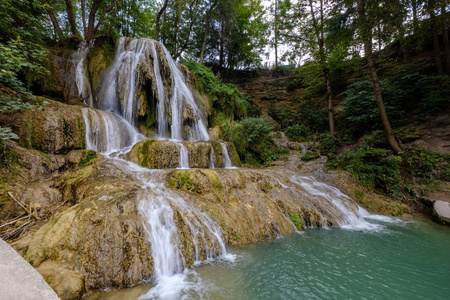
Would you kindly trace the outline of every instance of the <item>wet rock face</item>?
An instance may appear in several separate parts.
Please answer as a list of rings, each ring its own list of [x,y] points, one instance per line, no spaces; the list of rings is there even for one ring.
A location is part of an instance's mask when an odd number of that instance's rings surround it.
[[[214,169],[212,170],[179,170],[168,172],[167,183],[172,189],[187,192],[183,197],[204,211],[208,212],[211,218],[219,224],[227,235],[228,241],[231,245],[244,244],[291,233],[295,230],[302,230],[307,227],[336,226],[346,221],[340,211],[322,199],[311,195],[303,188],[289,180],[293,173],[281,171],[266,170],[262,171],[248,170],[234,170]],[[356,213],[356,204],[349,208]],[[282,187],[281,182],[287,185]]]
[[[147,139],[136,144],[131,151],[129,155],[130,160],[144,167],[151,169],[156,169],[175,168],[179,167],[180,151],[180,144],[183,144],[188,149],[189,155],[189,166],[192,168],[209,168],[211,164],[211,157],[213,157],[215,166],[218,167],[223,167],[223,153],[220,144],[217,142],[189,142],[191,141],[180,142],[164,141],[151,139]],[[240,165],[240,161],[239,161],[234,165]],[[234,162],[237,160],[233,159],[231,160]]]
[[[48,103],[43,110],[26,110],[13,114],[2,116],[0,121],[3,125],[10,126],[19,137],[19,143],[26,148],[32,148],[50,154],[65,154],[72,150],[85,148],[85,127],[81,111],[81,107],[77,106],[65,105],[55,101],[45,99]]]
[[[143,221],[137,209],[140,190],[138,186],[118,169],[108,167],[107,161],[99,165],[86,167],[92,169],[87,172],[80,172],[76,174],[68,174],[60,180],[65,182],[60,185],[68,185],[71,181],[70,190],[78,198],[77,204],[52,219],[37,232],[33,236],[28,246],[25,257],[44,277],[63,299],[78,299],[85,291],[134,285],[145,279],[149,279],[153,273],[153,262]],[[63,277],[69,281],[59,280]],[[63,198],[68,196],[63,193]]]

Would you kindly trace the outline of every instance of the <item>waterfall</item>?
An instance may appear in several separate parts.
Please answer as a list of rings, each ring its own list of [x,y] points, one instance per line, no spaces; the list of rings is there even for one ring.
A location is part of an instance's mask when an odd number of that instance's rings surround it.
[[[187,138],[194,141],[208,141],[209,139],[203,115],[195,100],[193,95],[186,83],[184,77],[170,54],[164,46],[153,40],[147,39],[133,39],[129,41],[122,37],[119,41],[113,65],[109,69],[103,80],[98,96],[101,110],[120,111],[121,115],[130,123],[134,125],[137,116],[136,109],[139,103],[139,76],[142,68],[148,71],[152,71],[151,77],[156,81],[157,111],[157,127],[158,137],[164,139],[168,137],[169,120],[165,106],[166,90],[161,76],[160,61],[166,62],[170,70],[171,78],[171,95],[170,99],[171,117],[171,139],[181,141]],[[189,126],[189,136],[184,137],[184,111],[191,111],[193,120]],[[164,55],[160,58],[156,47],[162,47]]]
[[[93,99],[90,85],[89,81],[84,72],[85,66],[84,62],[86,57],[93,45],[93,42],[86,43],[88,42],[83,41],[80,45],[80,47],[74,55],[74,59],[78,61],[76,65],[75,79],[78,91],[78,95],[88,100],[88,103],[84,103],[91,107],[93,106]]]
[[[212,169],[216,168],[215,167],[215,153],[213,148],[211,144],[210,153],[210,164],[209,168]]]
[[[99,152],[108,153],[119,150],[132,145],[133,145],[144,137],[136,131],[137,130],[122,118],[114,114],[89,108],[82,108],[82,114],[84,119],[86,130],[86,149],[91,149]]]
[[[187,147],[183,144],[179,142],[176,142],[176,144],[180,147],[179,162],[179,169],[189,169],[189,152]]]
[[[192,108],[194,116],[196,119],[191,126],[189,133],[189,140],[200,141],[209,141],[209,136],[205,125],[203,121],[202,113],[195,101],[193,96],[190,90],[186,84],[183,76],[177,65],[166,48],[164,46],[164,52],[172,74],[172,95],[171,99],[172,117],[172,124],[171,129],[172,135],[172,139],[179,140],[183,140],[183,124],[182,120],[183,110],[187,104]]]
[[[159,139],[169,139],[179,147],[179,169],[189,168],[189,149],[181,142],[186,139],[194,141],[209,141],[209,136],[203,118],[202,112],[196,102],[177,64],[163,46],[151,39],[127,40],[120,37],[113,64],[103,78],[97,97],[100,110],[89,108],[81,108],[86,128],[86,148],[104,153],[109,162],[137,180],[142,187],[138,207],[140,213],[145,221],[144,225],[153,255],[155,287],[142,298],[172,298],[177,299],[187,286],[185,272],[187,258],[183,257],[183,247],[192,247],[192,259],[196,264],[203,260],[210,260],[219,256],[228,256],[223,237],[225,233],[219,225],[189,202],[180,197],[180,193],[165,187],[167,174],[163,171],[149,170],[122,159],[116,154],[120,150],[133,145],[145,137],[134,128],[138,116],[140,80],[140,76],[151,76],[153,92],[156,96],[157,130]],[[313,178],[294,175],[290,179],[295,188],[283,185],[298,196],[311,198],[312,203],[338,219],[342,227],[354,229],[366,228],[373,225],[366,222],[359,214],[357,206],[352,204],[351,199],[333,187],[317,182]],[[83,62],[88,50],[83,55],[76,70],[78,91],[90,89],[84,70]],[[234,168],[225,143],[220,143],[222,150],[224,168]],[[215,154],[212,145],[209,160],[210,168],[215,168]],[[170,84],[170,92],[165,90],[163,77],[170,71],[170,79],[164,77]],[[159,57],[157,47],[161,47],[165,55]],[[178,235],[184,230],[182,240]],[[165,98],[170,100],[166,107]],[[166,69],[160,69],[160,63]]]
[[[157,107],[158,125],[158,136],[161,138],[166,138],[168,133],[168,122],[165,110],[165,98],[164,87],[161,76],[158,56],[156,50],[155,43],[152,43],[153,63],[157,89],[158,101]]]
[[[324,183],[316,181],[313,177],[293,175],[290,180],[295,184],[303,188],[308,193],[308,197],[326,209],[330,213],[334,215],[336,219],[340,220],[339,226],[346,229],[374,229],[378,228],[378,225],[366,222],[360,212],[360,208],[353,200],[336,188]]]
[[[232,168],[235,166],[233,166],[230,158],[228,153],[227,146],[225,143],[221,142],[220,144],[221,144],[223,155],[223,160],[224,168]]]

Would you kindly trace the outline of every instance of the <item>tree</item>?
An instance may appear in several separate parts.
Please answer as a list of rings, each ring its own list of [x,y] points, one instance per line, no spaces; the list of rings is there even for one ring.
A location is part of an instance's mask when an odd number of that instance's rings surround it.
[[[335,134],[335,129],[333,111],[333,95],[332,91],[330,78],[330,74],[327,62],[327,50],[325,46],[324,31],[324,0],[319,0],[318,17],[317,17],[314,5],[312,0],[309,0],[310,9],[313,27],[317,41],[317,45],[319,49],[318,58],[319,56],[319,63],[322,67],[326,86],[327,96],[328,110],[328,114],[330,133],[333,138]]]
[[[388,142],[392,149],[398,153],[402,151],[398,143],[393,135],[390,123],[388,119],[383,100],[379,78],[374,62],[372,48],[372,32],[375,15],[368,15],[367,10],[369,3],[373,8],[378,5],[378,1],[366,0],[357,0],[358,21],[358,25],[360,33],[360,36],[364,44],[364,48],[365,56],[368,61],[368,66],[374,89],[377,105],[379,110],[384,132]]]
[[[164,0],[163,6],[161,8],[158,12],[157,14],[155,26],[155,40],[158,40],[159,36],[160,26],[160,22],[161,16],[165,11],[168,5],[169,0]]]
[[[219,1],[218,0],[214,0],[209,4],[209,8],[206,15],[205,25],[204,34],[203,40],[201,48],[199,62],[202,63],[203,63],[204,55],[206,47],[207,40],[209,32],[210,25],[213,11],[214,9],[217,5]]]

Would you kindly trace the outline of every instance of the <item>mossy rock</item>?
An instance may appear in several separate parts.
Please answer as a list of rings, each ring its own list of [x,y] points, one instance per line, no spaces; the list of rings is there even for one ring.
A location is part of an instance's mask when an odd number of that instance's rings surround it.
[[[85,149],[85,126],[80,106],[67,105],[49,99],[41,98],[39,99],[49,102],[44,106],[43,110],[27,110],[19,111],[13,114],[5,115],[0,118],[1,126],[10,127],[19,137],[19,144],[23,147],[38,150],[50,154],[66,154],[72,150],[81,149]]]
[[[152,139],[147,139],[138,143],[134,146],[129,154],[129,159],[133,162],[150,169],[158,169],[171,168],[178,167],[179,163],[179,147],[175,143],[166,141],[160,141]]]
[[[114,59],[115,54],[115,50],[114,46],[110,44],[105,41],[102,41],[99,43],[96,42],[94,46],[90,51],[87,56],[87,64],[89,75],[91,79],[92,86],[93,90],[97,90],[100,84],[103,74],[112,63]]]

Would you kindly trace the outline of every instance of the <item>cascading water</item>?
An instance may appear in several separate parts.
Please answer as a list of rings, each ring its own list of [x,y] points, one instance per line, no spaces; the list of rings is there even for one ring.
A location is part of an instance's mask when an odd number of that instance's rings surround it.
[[[215,155],[214,150],[211,144],[210,151],[210,156],[209,161],[210,159],[210,164],[209,168],[211,169],[215,168]]]
[[[291,182],[303,188],[307,194],[323,207],[330,206],[329,212],[333,213],[336,219],[340,220],[339,226],[348,229],[376,229],[380,226],[368,222],[363,218],[362,213],[365,213],[365,210],[355,204],[353,200],[336,188],[324,183],[318,181],[311,177],[294,175],[290,178]]]
[[[90,85],[89,81],[84,72],[85,66],[84,62],[86,57],[93,45],[93,42],[87,42],[83,41],[80,46],[78,50],[74,55],[74,59],[78,61],[76,67],[75,79],[78,91],[79,96],[83,97],[88,100],[86,104],[92,107],[93,105],[93,99]]]
[[[82,108],[82,114],[85,122],[86,132],[86,149],[90,149],[104,153],[108,153],[119,150],[132,145],[143,139],[143,135],[138,133],[137,130],[122,118],[114,114],[101,111],[89,108]]]
[[[154,59],[153,61],[155,78],[156,82],[158,98],[159,100],[157,105],[158,127],[158,136],[161,138],[166,138],[168,134],[168,122],[166,114],[165,105],[165,98],[164,87],[160,72],[159,61],[155,45],[155,43],[152,43],[152,51]]]
[[[228,153],[227,146],[226,144],[221,142],[220,144],[221,144],[223,155],[224,164],[224,168],[234,168],[234,166],[233,166],[230,158]]]
[[[179,169],[189,169],[189,152],[187,147],[181,143],[177,142],[175,143],[180,147],[179,164]]]

